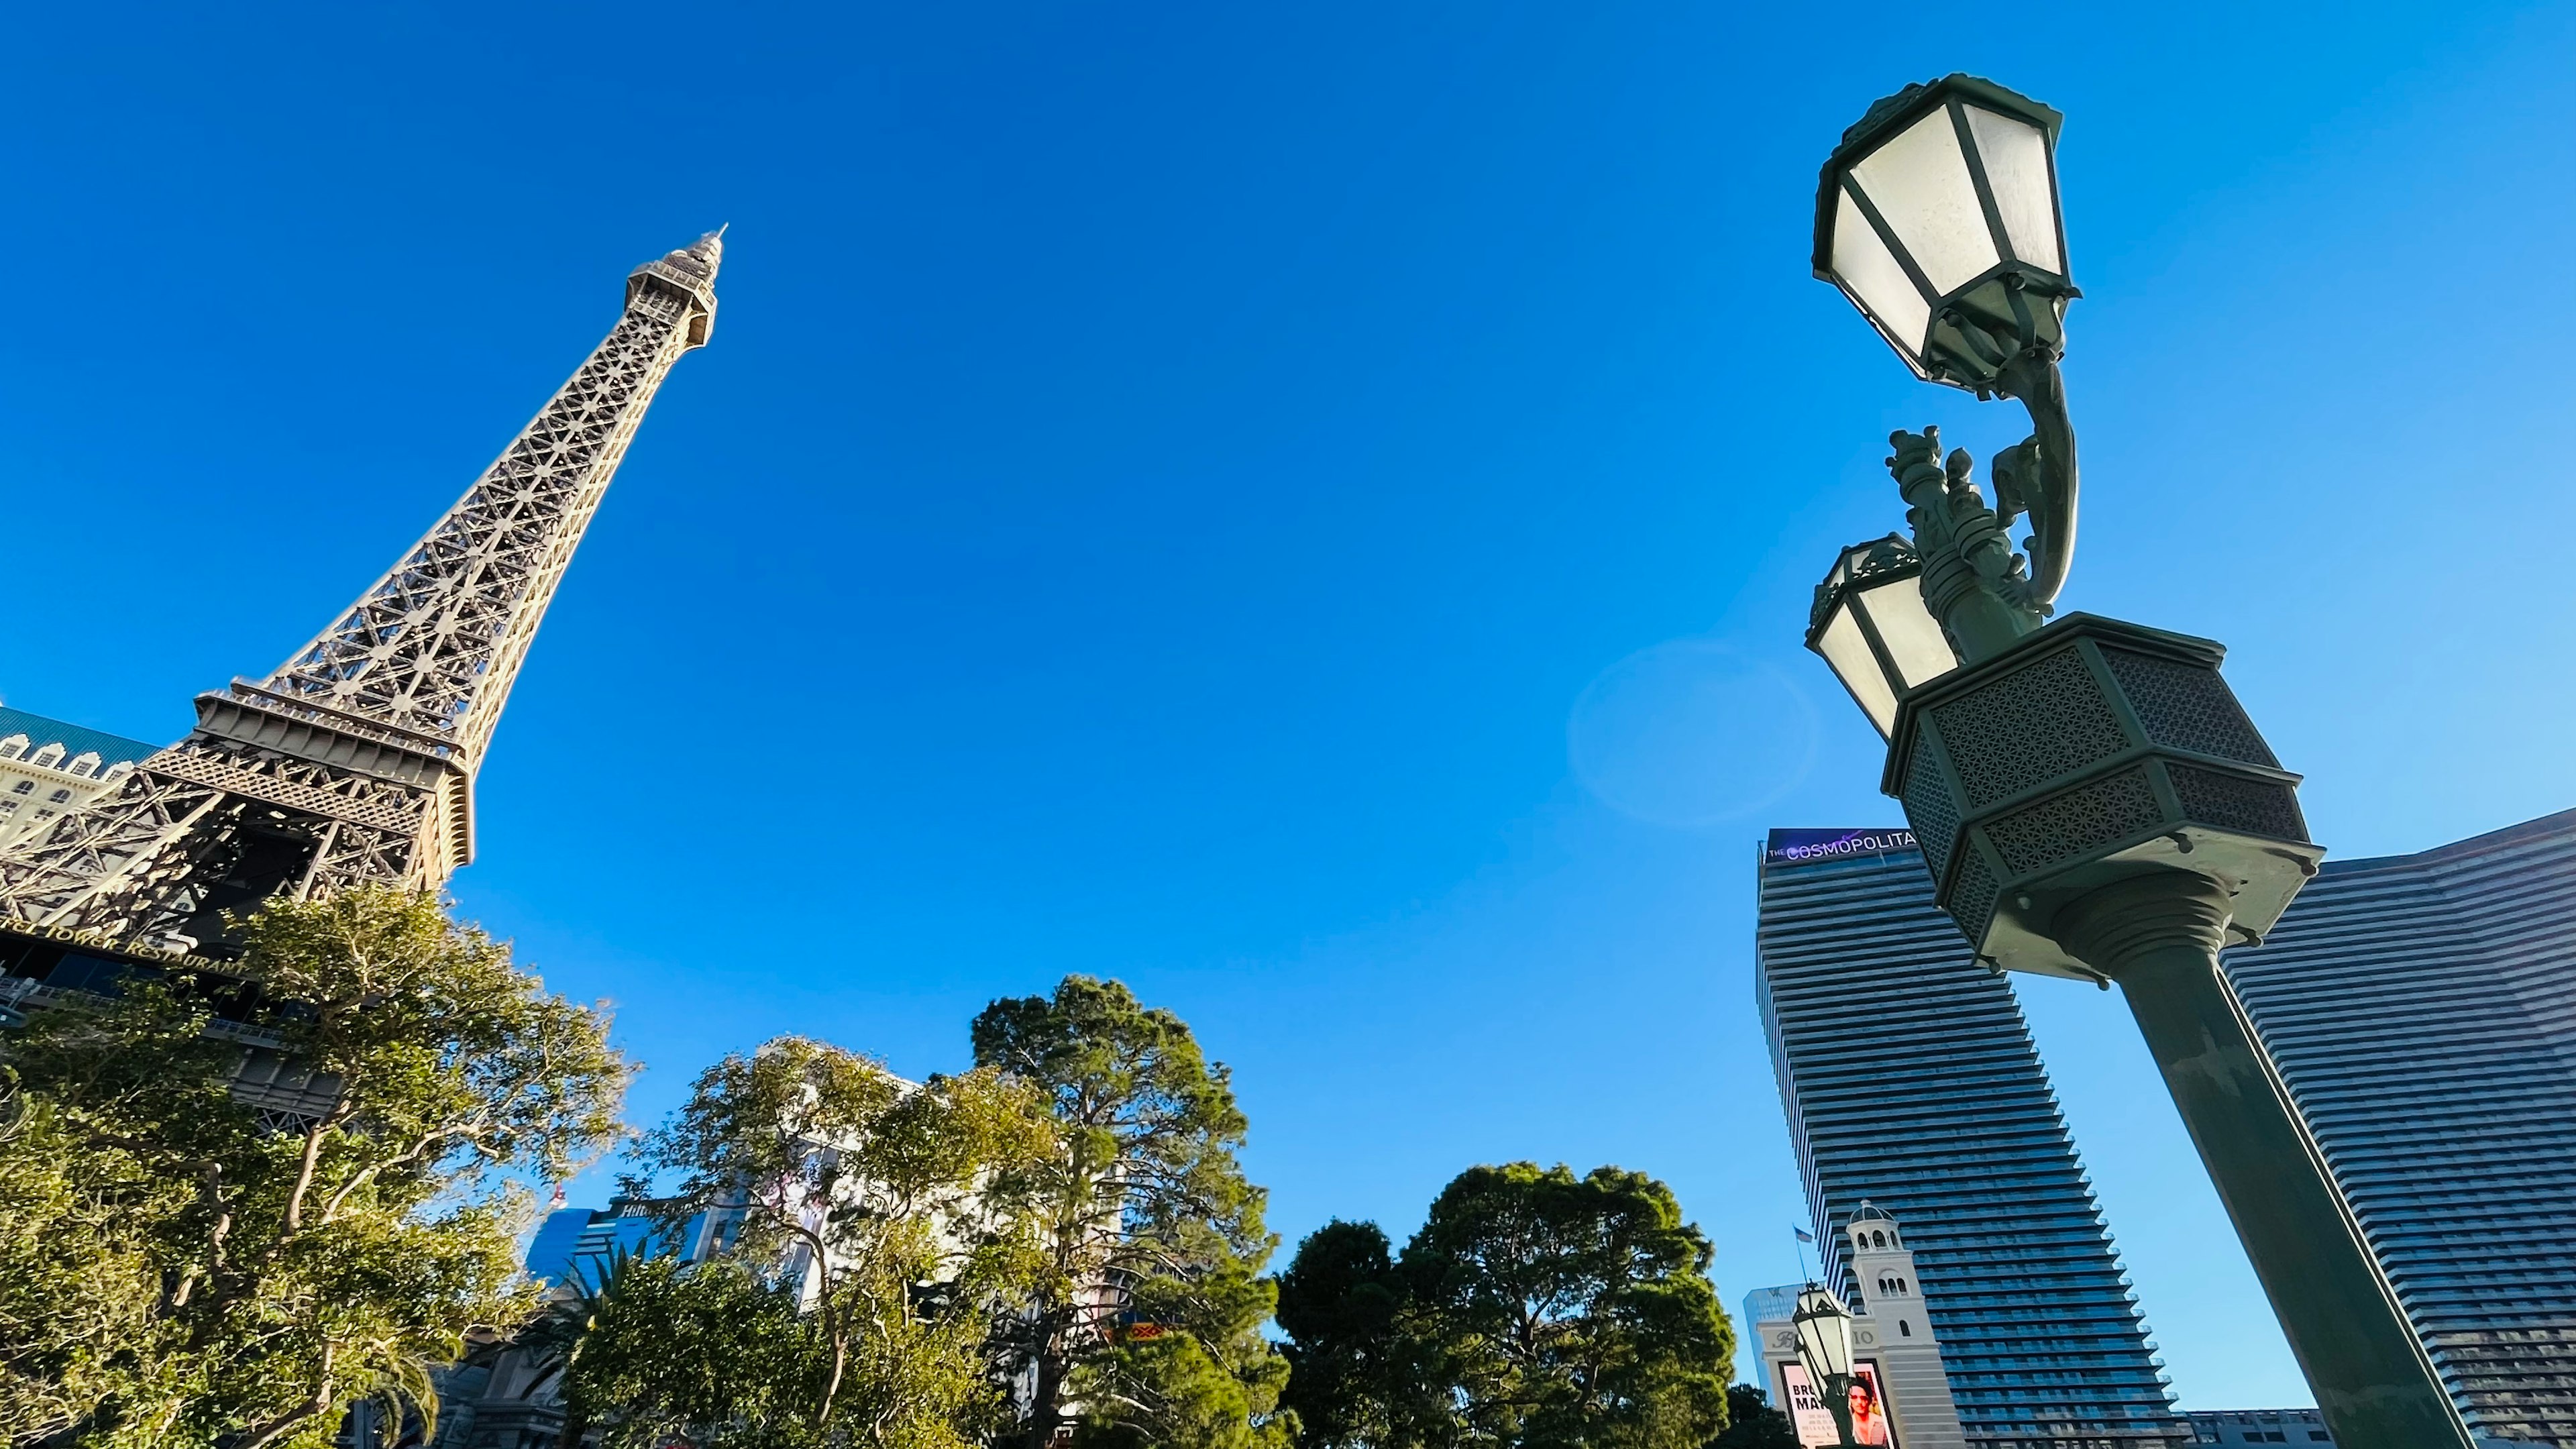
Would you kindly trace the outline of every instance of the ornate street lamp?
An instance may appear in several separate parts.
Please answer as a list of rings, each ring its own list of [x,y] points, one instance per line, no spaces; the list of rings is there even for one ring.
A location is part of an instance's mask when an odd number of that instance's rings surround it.
[[[2034,527],[2032,602],[2048,604],[2063,583],[2074,541],[2075,451],[2057,366],[2065,307],[2078,293],[2068,271],[2054,158],[2061,113],[1983,79],[1955,74],[1925,85],[1914,85],[1877,103],[1850,129],[1824,167],[1817,203],[1813,272],[1841,288],[1918,376],[1988,396],[2015,396],[2031,411],[2035,432],[2027,456],[1997,459],[1999,504],[2007,516],[2028,509]]]
[[[1833,1417],[1841,1446],[1855,1446],[1849,1396],[1853,1354],[1851,1317],[1846,1307],[1828,1290],[1810,1281],[1798,1297],[1792,1320],[1800,1362],[1815,1393]]]
[[[1923,601],[1920,558],[1903,535],[1894,534],[1846,549],[1817,591],[1808,634],[1808,648],[1824,656],[1883,737],[1892,732],[1898,697],[1957,667],[1957,661],[1937,619]]]
[[[1817,212],[1815,271],[1844,290],[1919,377],[2023,401],[2035,432],[1994,458],[1990,508],[1963,449],[1942,456],[1937,430],[1892,434],[1889,467],[1907,504],[1912,536],[1846,549],[1818,591],[1807,638],[1890,741],[1881,788],[1901,800],[1935,881],[1935,897],[1988,965],[2120,986],[2342,1449],[2468,1449],[2467,1432],[2218,968],[2223,946],[2259,943],[2325,853],[2308,838],[2295,787],[2220,675],[2220,644],[2081,613],[2048,619],[2072,558],[2078,477],[2058,366],[2070,281],[2057,201],[2054,111],[1984,80],[1954,75],[1879,101],[1845,137],[1824,168]],[[2028,515],[2027,564],[2006,530]]]

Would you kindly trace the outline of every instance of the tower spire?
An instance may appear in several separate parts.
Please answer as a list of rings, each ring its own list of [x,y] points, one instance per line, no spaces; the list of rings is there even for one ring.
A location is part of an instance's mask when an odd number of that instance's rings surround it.
[[[710,337],[722,241],[712,233],[631,273],[624,310],[609,335],[457,503],[340,617],[258,684],[244,679],[198,698],[199,725],[185,740],[143,761],[122,785],[0,858],[0,917],[190,946],[219,931],[218,912],[281,891],[302,895],[373,881],[433,888],[472,856],[471,783],[539,623],[643,415],[675,360]]]
[[[605,341],[453,507],[339,619],[273,672],[263,688],[447,742],[470,774],[479,762],[538,623],[656,389],[679,354],[704,342],[712,325],[719,246],[711,235],[633,273],[627,310]]]

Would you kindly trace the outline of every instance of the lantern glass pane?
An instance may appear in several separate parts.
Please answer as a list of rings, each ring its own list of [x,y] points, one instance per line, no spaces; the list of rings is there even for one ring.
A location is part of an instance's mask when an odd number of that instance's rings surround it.
[[[1849,1374],[1852,1360],[1851,1321],[1839,1302],[1822,1290],[1813,1290],[1801,1295],[1793,1326],[1799,1338],[1802,1361],[1819,1381],[1816,1386],[1821,1393],[1826,1386],[1820,1380]]]
[[[1818,1323],[1822,1331],[1820,1361],[1828,1377],[1841,1377],[1850,1373],[1852,1356],[1850,1319],[1839,1313]]]
[[[1944,296],[1954,293],[2001,260],[1946,106],[1932,111],[1852,167],[1853,176],[1934,288]]]
[[[1815,646],[1884,737],[1892,730],[1896,701],[1895,691],[1853,616],[1848,599],[1835,607]]]
[[[1847,191],[1839,196],[1833,239],[1832,264],[1838,279],[1886,330],[1911,362],[1917,362],[1924,348],[1931,316],[1929,303],[1898,263]]]
[[[1913,689],[1956,668],[1958,663],[1944,634],[1922,599],[1919,577],[1903,577],[1859,591],[1853,602],[1875,627],[1904,688]]]
[[[1802,1365],[1807,1368],[1812,1377],[1820,1379],[1824,1376],[1823,1351],[1820,1321],[1810,1318],[1801,1318],[1794,1324],[1799,1340],[1799,1349]]]
[[[2058,244],[2057,208],[2044,135],[2038,127],[1972,106],[1964,108],[2015,257],[2061,276],[2067,275]]]

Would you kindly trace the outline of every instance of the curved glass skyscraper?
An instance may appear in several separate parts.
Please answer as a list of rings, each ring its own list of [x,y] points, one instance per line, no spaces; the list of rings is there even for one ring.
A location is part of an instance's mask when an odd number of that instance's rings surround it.
[[[2444,1380],[2474,1430],[2516,1442],[2576,1446],[2576,810],[2417,854],[2326,863],[2261,948],[2227,953],[2227,972]]]
[[[2192,1430],[2176,1413],[2139,1312],[2010,985],[1976,964],[1954,925],[1933,907],[1931,881],[1907,831],[1774,831],[1760,863],[1756,989],[1819,1242],[1847,1255],[1839,1228],[1866,1198],[1904,1221],[1919,1271],[1922,1304],[1941,1341],[1953,1397],[1971,1449],[2138,1449],[2191,1442]],[[1840,1292],[1861,1294],[1844,1259],[1826,1264]]]

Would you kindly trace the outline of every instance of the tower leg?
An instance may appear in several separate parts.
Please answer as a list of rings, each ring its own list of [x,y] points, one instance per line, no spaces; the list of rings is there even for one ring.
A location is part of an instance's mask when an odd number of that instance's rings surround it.
[[[2163,870],[2104,886],[2060,909],[2051,930],[2066,951],[2118,982],[2340,1449],[2469,1449],[2468,1432],[2360,1235],[2359,1225],[2220,972],[2218,956],[2231,915],[2228,893],[2217,881],[2194,872]]]

